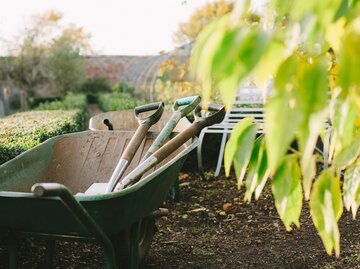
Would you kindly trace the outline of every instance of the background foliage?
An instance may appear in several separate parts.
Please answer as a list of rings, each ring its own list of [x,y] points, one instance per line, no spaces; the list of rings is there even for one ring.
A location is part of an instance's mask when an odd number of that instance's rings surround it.
[[[250,201],[255,191],[255,199],[259,198],[263,186],[270,178],[277,211],[287,230],[291,230],[294,224],[299,227],[299,218],[304,198],[309,201],[311,217],[328,254],[334,251],[337,257],[340,252],[340,236],[337,222],[343,213],[343,204],[347,210],[351,210],[355,219],[360,202],[360,181],[358,176],[360,147],[358,128],[360,112],[360,75],[358,65],[360,61],[360,14],[359,1],[355,0],[293,1],[271,0],[258,5],[259,1],[236,1],[233,13],[226,15],[206,27],[198,37],[192,60],[193,67],[198,80],[203,86],[205,99],[215,89],[221,92],[224,101],[229,107],[241,82],[254,78],[261,87],[269,78],[273,77],[274,87],[272,93],[265,106],[266,132],[264,139],[261,143],[252,135],[254,126],[250,123],[241,123],[233,133],[225,152],[225,167],[228,173],[233,162],[240,188],[246,171],[246,200]],[[315,148],[319,135],[325,143],[329,143],[329,153],[322,156],[316,153]],[[298,149],[289,154],[290,145],[297,140]],[[331,132],[330,141],[326,139],[327,132]],[[325,168],[318,171],[317,167]],[[246,147],[239,145],[252,145]]]
[[[101,110],[105,112],[114,111],[119,111],[123,110],[132,109],[139,105],[143,104],[143,102],[134,97],[127,93],[102,93],[98,95],[98,104]]]
[[[80,87],[80,91],[86,94],[89,103],[96,103],[97,101],[97,95],[100,93],[111,92],[111,86],[107,80],[106,78],[97,76],[98,77],[89,77],[84,80]]]
[[[70,92],[61,100],[60,101],[44,102],[38,105],[35,109],[36,110],[74,110],[76,109],[84,113],[86,112],[87,108],[87,102],[86,95],[84,94],[77,93],[75,94]]]
[[[59,96],[64,94],[68,91],[77,89],[84,78],[84,61],[81,55],[85,53],[91,53],[90,36],[80,27],[73,25],[63,25],[61,22],[62,14],[53,10],[33,17],[29,24],[12,40],[8,41],[1,40],[1,45],[7,49],[7,56],[0,58],[0,80],[3,85],[19,88],[25,90],[28,97],[36,96],[36,90],[45,85],[56,90]]]

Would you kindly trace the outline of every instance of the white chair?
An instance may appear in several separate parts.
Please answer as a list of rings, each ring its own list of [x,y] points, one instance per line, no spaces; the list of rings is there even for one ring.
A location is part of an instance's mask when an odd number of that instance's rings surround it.
[[[202,149],[202,145],[205,135],[210,133],[215,134],[222,134],[222,136],[217,164],[215,172],[215,176],[218,176],[220,173],[222,165],[225,146],[227,140],[230,134],[237,123],[241,120],[247,117],[252,117],[254,122],[254,123],[258,124],[258,133],[264,133],[264,110],[263,106],[264,100],[262,92],[260,89],[254,86],[249,86],[243,88],[236,94],[234,102],[231,108],[227,110],[224,120],[220,123],[204,128],[201,132],[199,138],[199,146],[197,147],[198,169],[202,176],[204,171],[203,164]]]
[[[258,134],[264,133],[264,108],[263,106],[266,99],[259,88],[252,86],[244,87],[236,94],[234,102],[231,108],[227,112],[224,119],[221,123],[210,126],[203,129],[199,136],[199,145],[197,149],[198,168],[201,175],[204,177],[204,173],[202,151],[202,146],[205,134],[222,134],[222,136],[217,164],[214,176],[219,176],[221,170],[226,142],[236,124],[241,120],[247,117],[252,117],[254,123],[256,123],[258,128],[257,130]],[[324,167],[328,167],[329,151],[329,147],[331,128],[331,124],[327,121],[325,124],[325,134],[322,147],[316,147],[316,150],[323,155],[324,161]],[[265,97],[269,94],[269,90],[265,96]]]

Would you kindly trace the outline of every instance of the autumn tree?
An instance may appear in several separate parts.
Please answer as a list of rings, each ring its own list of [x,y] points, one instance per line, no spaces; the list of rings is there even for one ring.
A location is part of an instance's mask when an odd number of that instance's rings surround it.
[[[173,38],[176,44],[182,45],[159,65],[158,79],[156,82],[155,88],[158,98],[172,102],[175,99],[190,95],[199,94],[200,88],[198,84],[193,81],[189,74],[189,56],[191,53],[193,42],[204,27],[221,16],[230,12],[233,7],[232,1],[218,0],[204,5],[193,13],[187,22],[180,23],[178,29]]]
[[[4,84],[8,84],[26,90],[28,96],[33,96],[37,87],[45,83],[47,83],[54,87],[61,93],[76,88],[79,83],[84,76],[84,63],[81,54],[92,52],[89,41],[91,37],[80,27],[73,25],[64,26],[61,22],[62,14],[55,11],[50,11],[43,14],[32,17],[31,22],[14,40],[7,41],[6,45],[7,55],[0,60],[0,79]]]
[[[177,31],[174,35],[174,41],[178,44],[185,44],[194,41],[198,35],[203,29],[207,25],[216,19],[227,13],[231,11],[233,7],[232,1],[224,0],[217,0],[217,1],[206,4],[195,11],[187,22],[180,23]]]
[[[63,94],[67,92],[78,88],[84,78],[85,63],[81,55],[85,53],[91,52],[91,48],[88,42],[89,36],[84,33],[83,29],[72,25],[62,30],[60,36],[52,40],[48,49],[46,65],[50,78],[51,83]]]

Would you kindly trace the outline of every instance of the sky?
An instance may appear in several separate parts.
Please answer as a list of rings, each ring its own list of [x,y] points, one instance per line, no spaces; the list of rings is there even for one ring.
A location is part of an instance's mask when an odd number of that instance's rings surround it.
[[[32,15],[41,14],[50,10],[55,10],[63,13],[63,23],[73,23],[84,28],[92,37],[92,44],[99,54],[106,55],[153,55],[163,50],[167,51],[172,50],[175,46],[172,40],[173,34],[177,30],[179,22],[186,22],[194,11],[206,3],[212,1],[206,0],[0,0],[0,38],[10,39],[21,31],[30,20]]]

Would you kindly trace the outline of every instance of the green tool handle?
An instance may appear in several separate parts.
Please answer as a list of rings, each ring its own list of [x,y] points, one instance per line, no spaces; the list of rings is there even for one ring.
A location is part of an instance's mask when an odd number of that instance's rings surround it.
[[[199,133],[202,129],[208,126],[212,125],[216,123],[220,123],[224,118],[225,114],[225,106],[215,104],[211,104],[207,106],[209,111],[216,112],[204,118],[201,113],[203,107],[202,105],[198,105],[195,110],[195,121],[185,130],[171,140],[158,150],[152,155],[156,158],[159,163],[163,160],[192,137]]]
[[[199,96],[190,96],[192,97],[187,97],[179,99],[174,102],[173,109],[173,114],[169,120],[154,141],[148,150],[143,157],[142,161],[146,160],[150,156],[163,145],[165,141],[170,135],[173,130],[176,126],[180,119],[188,114],[195,109],[196,106],[200,103],[201,97]],[[184,106],[181,108],[179,107]]]
[[[201,97],[199,96],[189,96],[191,97],[187,97],[179,99],[175,101],[172,108],[174,112],[180,112],[182,117],[186,116],[188,114],[193,111],[200,102],[201,101]],[[182,108],[179,108],[183,106],[186,106]]]

